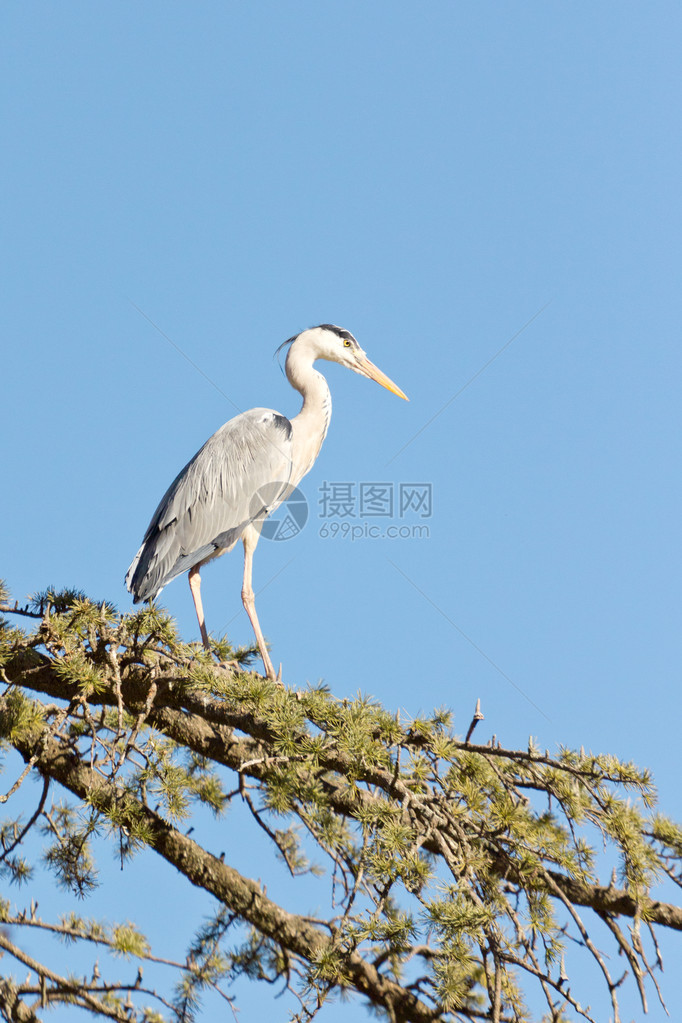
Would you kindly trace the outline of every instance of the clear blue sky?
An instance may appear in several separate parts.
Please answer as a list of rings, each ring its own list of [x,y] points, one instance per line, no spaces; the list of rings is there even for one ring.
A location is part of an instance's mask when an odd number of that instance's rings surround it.
[[[234,410],[263,405],[292,416],[299,404],[271,357],[279,342],[311,324],[330,320],[351,330],[373,360],[410,394],[410,405],[336,365],[327,371],[335,403],[331,429],[317,464],[303,485],[312,515],[298,538],[260,543],[254,569],[260,619],[290,685],[324,678],[339,696],[364,690],[408,714],[448,703],[464,731],[478,696],[487,717],[478,734],[510,744],[576,745],[615,753],[653,768],[665,811],[682,818],[679,784],[680,661],[680,263],[679,4],[465,3],[461,0],[226,3],[12,3],[3,4],[3,323],[2,575],[18,598],[49,585],[74,585],[128,608],[123,578],[156,503],[179,468]],[[318,496],[324,482],[429,483],[434,499],[428,540],[321,538]],[[252,635],[240,602],[241,556],[237,551],[204,572],[208,627],[246,643]],[[181,578],[162,594],[188,639],[198,635],[188,588]],[[673,1017],[682,1004],[670,967],[680,953],[680,941],[668,942],[667,994]],[[245,1013],[270,1000],[248,992]],[[516,334],[514,341],[462,392],[462,388]],[[159,329],[202,370],[193,369]],[[632,990],[625,1008],[640,1013]]]

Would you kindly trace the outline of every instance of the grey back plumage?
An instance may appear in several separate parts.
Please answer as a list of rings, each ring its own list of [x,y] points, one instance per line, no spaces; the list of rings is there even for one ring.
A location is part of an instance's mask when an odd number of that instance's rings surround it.
[[[203,446],[178,475],[166,492],[152,518],[140,548],[126,575],[126,585],[136,602],[155,597],[165,585],[175,577],[234,545],[248,525],[273,510],[285,496],[292,471],[292,427],[288,419],[269,409],[257,408],[241,414],[223,425]]]

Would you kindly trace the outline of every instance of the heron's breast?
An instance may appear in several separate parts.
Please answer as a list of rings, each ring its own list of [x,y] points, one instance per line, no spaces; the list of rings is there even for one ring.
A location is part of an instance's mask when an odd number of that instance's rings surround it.
[[[294,443],[292,462],[292,481],[296,484],[308,473],[313,466],[320,452],[327,431],[326,427],[312,432],[301,438],[298,444]]]
[[[321,374],[316,374],[320,383],[319,393],[312,396],[306,396],[302,410],[291,422],[293,432],[292,441],[292,473],[291,480],[296,484],[310,471],[318,456],[330,424],[332,404],[330,392]]]

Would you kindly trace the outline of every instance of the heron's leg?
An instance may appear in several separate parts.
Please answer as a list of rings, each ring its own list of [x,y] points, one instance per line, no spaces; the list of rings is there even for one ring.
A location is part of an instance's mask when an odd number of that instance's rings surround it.
[[[255,606],[255,597],[252,585],[252,568],[253,554],[257,544],[259,535],[250,525],[244,532],[242,539],[244,547],[244,572],[242,592],[242,601],[253,628],[262,657],[266,676],[274,681],[278,681],[272,664],[258,619]]]
[[[203,608],[200,590],[201,583],[200,576],[200,566],[195,566],[189,572],[188,576],[189,584],[196,612],[204,647],[210,651],[210,645],[205,623]]]

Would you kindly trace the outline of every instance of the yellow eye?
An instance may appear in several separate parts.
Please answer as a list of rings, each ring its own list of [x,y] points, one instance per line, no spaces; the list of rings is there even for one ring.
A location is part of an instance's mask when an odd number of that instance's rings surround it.
[[[351,344],[350,340],[346,339],[345,341],[344,339],[344,347],[351,347]]]

